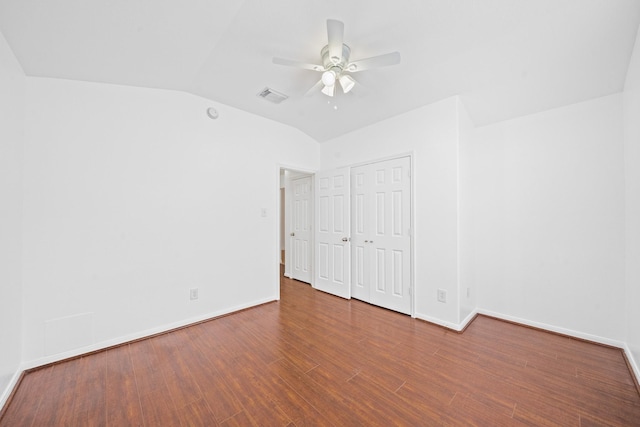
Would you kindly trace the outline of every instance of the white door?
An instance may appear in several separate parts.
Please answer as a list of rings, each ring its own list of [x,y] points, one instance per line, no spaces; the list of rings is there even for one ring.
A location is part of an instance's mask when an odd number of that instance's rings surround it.
[[[387,308],[407,314],[411,313],[411,252],[410,159],[406,157],[357,167],[352,169],[352,210],[354,214],[352,218],[352,293],[353,297]]]
[[[350,212],[349,194],[350,188],[348,167],[335,170],[317,173],[315,183],[316,198],[315,255],[316,262],[314,288],[345,298],[350,298],[351,294],[350,281],[350,255],[349,246]]]
[[[292,208],[292,220],[290,236],[291,240],[292,255],[292,259],[291,278],[308,283],[311,283],[311,193],[311,176],[307,176],[292,180],[293,193]]]
[[[371,179],[370,174],[370,166],[365,166],[353,168],[351,174],[351,210],[352,214],[351,223],[351,245],[352,251],[351,255],[352,277],[351,285],[352,293],[352,297],[368,302],[370,301],[370,272],[371,266],[369,240],[371,214],[369,214],[370,206]]]

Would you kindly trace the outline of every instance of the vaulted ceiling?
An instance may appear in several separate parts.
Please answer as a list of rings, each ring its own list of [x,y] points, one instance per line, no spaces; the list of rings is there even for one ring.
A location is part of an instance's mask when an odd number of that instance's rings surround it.
[[[212,105],[225,104],[295,127],[321,142],[381,120],[454,95],[460,95],[475,125],[482,125],[622,91],[640,19],[640,0],[362,0],[175,0],[0,0],[0,28],[27,75],[186,91],[213,100]],[[320,73],[272,64],[273,56],[320,64],[320,50],[327,42],[326,18],[337,19],[345,23],[344,42],[352,48],[352,60],[399,50],[401,64],[354,74],[364,91],[336,95],[333,99],[319,93],[309,98],[303,95],[318,81]],[[257,96],[267,86],[290,97],[280,104],[273,104]]]

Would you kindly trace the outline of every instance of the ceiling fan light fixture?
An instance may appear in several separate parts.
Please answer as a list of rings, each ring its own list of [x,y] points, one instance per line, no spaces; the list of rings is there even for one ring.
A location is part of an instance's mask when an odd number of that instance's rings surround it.
[[[335,83],[336,77],[336,73],[332,70],[326,70],[322,75],[322,81],[325,86],[333,86]]]
[[[339,82],[342,89],[345,94],[352,90],[355,85],[355,80],[349,76],[347,75],[343,75],[339,77]]]
[[[332,86],[326,86],[323,88],[321,92],[328,96],[333,97],[334,95],[335,89],[335,85],[330,85]]]

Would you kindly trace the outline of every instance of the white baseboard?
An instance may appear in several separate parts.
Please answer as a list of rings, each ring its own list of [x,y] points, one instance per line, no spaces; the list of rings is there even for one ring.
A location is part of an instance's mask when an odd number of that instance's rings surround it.
[[[458,323],[450,322],[419,313],[415,313],[415,318],[429,322],[455,331],[460,332],[464,330],[467,326],[475,317],[478,313],[478,311],[474,309],[462,322]]]
[[[459,332],[465,329],[472,320],[479,314],[488,316],[507,321],[548,331],[613,347],[620,348],[624,353],[630,365],[632,375],[635,375],[637,381],[640,383],[640,367],[628,346],[625,342],[585,333],[552,325],[547,324],[483,309],[474,309],[461,323],[457,324],[428,316],[423,314],[415,314],[416,318]]]
[[[636,378],[636,380],[640,385],[640,366],[638,365],[638,361],[636,361],[632,352],[626,343],[625,342],[623,349],[625,353],[628,362]]]
[[[631,374],[635,376],[637,382],[640,383],[640,370],[638,364],[633,355],[626,342],[611,339],[590,334],[584,333],[539,322],[532,321],[487,310],[481,309],[477,309],[478,314],[482,314],[500,319],[541,329],[601,344],[614,347],[619,348],[624,352],[631,369]]]
[[[14,374],[5,389],[0,396],[0,409],[2,409],[6,403],[9,397],[17,384],[20,377],[22,373],[22,369],[18,369]]]
[[[70,351],[23,362],[20,367],[20,371],[32,369],[45,365],[66,359],[101,350],[161,333],[218,317],[267,303],[277,301],[272,298],[260,300],[226,309],[201,315],[153,328],[123,336],[76,349]]]
[[[569,329],[563,328],[548,324],[517,317],[482,309],[478,309],[478,314],[482,314],[504,320],[549,331],[577,338],[623,349],[625,345],[624,342],[581,332]]]
[[[459,331],[461,331],[465,329],[473,320],[478,315],[478,311],[479,310],[475,309],[471,311],[471,312],[466,318],[461,321]]]

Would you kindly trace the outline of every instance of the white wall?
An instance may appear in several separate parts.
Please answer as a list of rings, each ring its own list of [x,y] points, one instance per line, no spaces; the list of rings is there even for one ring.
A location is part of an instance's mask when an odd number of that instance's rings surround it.
[[[321,144],[321,169],[328,169],[360,163],[410,152],[414,152],[414,169],[412,175],[414,188],[415,256],[415,284],[416,316],[451,326],[457,326],[459,322],[458,285],[458,115],[459,100],[454,97],[406,113]],[[447,304],[437,302],[437,288],[447,290]]]
[[[625,190],[626,204],[625,208],[626,230],[626,284],[627,296],[626,301],[627,343],[633,355],[638,377],[640,377],[640,325],[640,30],[639,30],[627,75],[624,91],[624,141],[625,163]]]
[[[302,168],[318,169],[318,144],[297,130],[218,104],[220,117],[213,122],[204,112],[210,101],[179,92],[40,78],[27,78],[24,202],[24,362],[36,364],[93,346],[113,343],[179,324],[278,298],[278,216],[279,164],[297,165]],[[199,287],[199,300],[189,301],[189,288]],[[262,207],[267,208],[268,217],[260,217]]]
[[[466,177],[470,198],[469,205],[473,231],[463,237],[463,246],[469,245],[470,261],[465,268],[470,268],[477,286],[479,308],[531,323],[588,337],[621,342],[625,339],[624,230],[624,189],[622,111],[622,96],[618,94],[476,129],[475,139],[465,149],[470,157],[470,170]]]
[[[21,316],[21,297],[22,293],[21,274],[22,258],[21,254],[22,176],[22,154],[23,146],[25,77],[21,68],[2,34],[0,32],[0,408],[2,407],[18,371],[21,358],[22,325]]]

